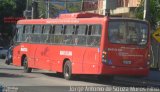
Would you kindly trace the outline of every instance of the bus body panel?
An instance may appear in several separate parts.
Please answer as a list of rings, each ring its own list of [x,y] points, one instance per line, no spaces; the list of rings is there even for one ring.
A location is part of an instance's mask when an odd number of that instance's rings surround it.
[[[41,69],[50,70],[50,64],[49,53],[48,55],[49,51],[49,47],[46,45],[41,45],[37,44],[37,48],[35,52],[35,66]]]
[[[60,19],[48,19],[28,20],[29,21],[25,20],[18,21],[18,24],[24,24],[22,25],[30,24],[53,25],[61,24],[64,25],[70,25],[70,24],[74,25],[87,24],[85,25],[96,24],[100,24],[102,27],[100,31],[102,31],[101,34],[101,38],[99,47],[70,45],[47,43],[43,44],[31,43],[26,44],[24,43],[21,45],[15,47],[13,51],[14,55],[13,56],[13,64],[16,65],[21,66],[21,56],[25,54],[29,60],[29,67],[59,72],[63,72],[63,67],[64,63],[68,60],[71,61],[72,65],[72,73],[75,74],[94,74],[99,75],[103,74],[108,75],[140,75],[144,76],[148,74],[149,70],[147,63],[148,63],[149,59],[148,55],[149,53],[149,41],[145,48],[141,48],[140,46],[124,44],[113,44],[109,42],[108,35],[108,22],[109,18],[105,17],[101,18],[97,17],[95,18],[76,18],[66,19],[68,18]],[[102,62],[103,51],[107,51],[107,60],[111,63],[107,64]],[[28,48],[27,52],[22,51],[21,53],[20,50],[23,46],[22,45],[23,45],[27,48]]]
[[[120,75],[125,76],[123,75],[132,76],[147,76],[149,73],[149,67],[146,67],[142,69],[141,68],[129,67],[118,67],[112,66],[102,65],[101,68],[101,73],[99,74],[112,75]]]
[[[13,54],[13,64],[17,66],[22,66],[23,65],[23,61],[21,60],[23,60],[23,56],[27,54],[28,54],[28,50],[29,44],[25,43],[21,44],[23,43],[19,44],[18,45],[14,47]]]
[[[53,71],[59,72],[63,72],[63,67],[62,69],[63,65],[63,61],[62,57],[64,57],[60,55],[60,51],[62,47],[61,46],[53,45],[48,46],[50,47],[49,54],[49,58],[50,58],[52,62],[52,66],[51,66]]]
[[[35,68],[36,68],[35,63],[35,59],[36,61],[35,56],[35,55],[38,45],[34,44],[36,45],[30,44],[29,48],[28,49],[29,53],[27,53],[28,61],[30,67]]]
[[[100,59],[99,61],[100,55],[99,57],[100,53],[99,55],[100,49],[101,48],[92,48],[88,47],[86,50],[85,54],[84,55],[83,68],[83,72],[86,74],[97,74],[98,72],[99,67],[98,66]]]
[[[148,59],[148,55],[149,53],[148,48],[140,48],[133,46],[135,47],[123,46],[119,46],[117,49],[117,46],[111,45],[110,45],[108,49],[108,60],[112,62],[112,65],[124,66],[133,67],[145,67],[147,65]],[[118,58],[113,58],[116,57]],[[128,65],[127,63],[128,60]]]
[[[72,73],[81,74],[83,71],[83,67],[84,55],[86,52],[86,47],[80,47],[82,46],[78,47],[80,46],[75,46],[75,48],[74,46],[72,50],[73,52],[73,60],[71,61],[72,63]]]
[[[13,64],[17,66],[21,66],[21,62],[20,53],[20,48],[21,46],[20,45],[16,45],[15,47],[14,45],[13,52]]]
[[[73,47],[71,46],[59,46],[57,45],[53,46],[55,45],[51,46],[53,45],[50,46],[54,48],[53,49],[52,52],[49,53],[53,56],[50,57],[53,57],[54,61],[56,61],[56,66],[55,64],[56,68],[56,71],[59,72],[63,72],[63,68],[64,62],[67,62],[65,61],[70,60],[72,63],[72,59],[73,55],[72,57],[73,53],[72,51]]]
[[[149,74],[149,55],[150,53],[149,54],[150,45],[149,47],[150,41],[149,37],[148,40],[145,46],[137,45],[117,43],[114,43],[110,42],[109,37],[107,36],[111,35],[109,33],[109,20],[106,24],[107,28],[106,29],[104,41],[104,45],[103,50],[107,52],[107,64],[101,65],[101,73],[99,74],[105,74],[122,75],[134,75],[145,76]],[[149,32],[148,32],[147,36],[149,35]],[[149,31],[149,28],[148,26],[148,31]]]

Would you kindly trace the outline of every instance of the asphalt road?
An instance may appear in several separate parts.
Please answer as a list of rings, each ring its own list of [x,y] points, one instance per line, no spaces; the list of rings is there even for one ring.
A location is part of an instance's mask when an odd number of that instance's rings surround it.
[[[91,78],[86,78],[85,76],[79,79],[69,80],[71,81],[66,80],[62,77],[57,76],[54,72],[38,70],[34,69],[32,73],[24,73],[23,71],[23,67],[18,67],[11,65],[7,65],[3,62],[5,61],[1,59],[0,62],[0,85],[5,86],[7,90],[7,87],[11,87],[9,89],[13,90],[17,88],[17,86],[20,91],[21,92],[64,92],[69,91],[71,86],[106,86],[105,84],[97,82],[99,81],[94,78],[95,77]]]
[[[53,72],[38,70],[34,69],[32,73],[24,73],[23,71],[23,67],[17,67],[12,65],[8,65],[4,64],[4,60],[0,60],[0,85],[3,86],[3,90],[11,90],[18,90],[13,92],[18,92],[61,92],[97,92],[112,91],[116,92],[123,91],[127,92],[131,90],[134,91],[132,87],[139,88],[140,88],[138,91],[141,91],[141,88],[144,88],[143,90],[147,91],[150,88],[144,87],[142,86],[145,85],[149,85],[149,87],[156,88],[158,87],[157,91],[154,92],[159,92],[160,90],[160,72],[156,72],[152,71],[148,77],[142,79],[136,78],[131,79],[127,77],[116,77],[114,83],[103,82],[99,82],[96,77],[90,76],[82,76],[70,81],[63,79],[63,77],[60,77],[58,76]],[[140,81],[142,81],[142,84],[138,85]],[[127,81],[125,80],[130,80],[134,82]],[[9,92],[11,91],[6,91]],[[1,91],[1,87],[0,89]]]

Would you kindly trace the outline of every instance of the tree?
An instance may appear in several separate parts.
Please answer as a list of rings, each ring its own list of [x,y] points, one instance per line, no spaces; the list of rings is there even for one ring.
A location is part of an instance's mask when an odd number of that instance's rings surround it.
[[[12,36],[13,29],[15,25],[15,23],[5,23],[4,19],[10,17],[12,18],[21,17],[23,16],[23,12],[25,8],[26,0],[0,0],[0,12],[1,10],[0,17],[0,22],[1,20],[0,25],[0,32],[2,35],[2,39],[5,40],[5,43],[9,42],[9,37],[12,37],[10,36],[14,37]]]
[[[16,9],[16,2],[15,4],[14,0],[1,0],[0,3],[0,12],[1,10],[0,17],[0,22],[1,20],[0,25],[0,30],[1,28],[0,32],[3,34],[6,33],[10,33],[9,29],[10,30],[11,30],[11,26],[9,24],[5,24],[4,22],[4,18],[9,17],[13,15],[15,15],[15,13],[14,13]]]
[[[149,9],[149,13],[147,13],[148,15],[147,14],[148,18],[149,23],[150,22],[152,29],[155,29],[157,25],[157,22],[160,21],[160,7],[158,3],[156,2],[159,0],[150,0],[149,3],[149,7],[148,5]],[[139,7],[135,10],[135,14],[137,18],[142,19],[143,19],[144,4],[144,0],[141,0],[141,3]]]

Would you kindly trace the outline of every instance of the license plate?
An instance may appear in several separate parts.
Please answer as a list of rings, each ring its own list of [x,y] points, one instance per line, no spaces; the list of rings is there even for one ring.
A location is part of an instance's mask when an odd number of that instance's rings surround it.
[[[124,64],[128,65],[132,63],[131,61],[123,61],[123,65]]]

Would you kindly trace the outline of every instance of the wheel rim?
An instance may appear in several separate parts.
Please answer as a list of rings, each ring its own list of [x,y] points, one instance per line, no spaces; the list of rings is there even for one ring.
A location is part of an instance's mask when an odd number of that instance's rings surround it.
[[[65,69],[64,73],[65,71],[65,76],[68,77],[69,75],[69,66],[67,65],[66,64]]]

